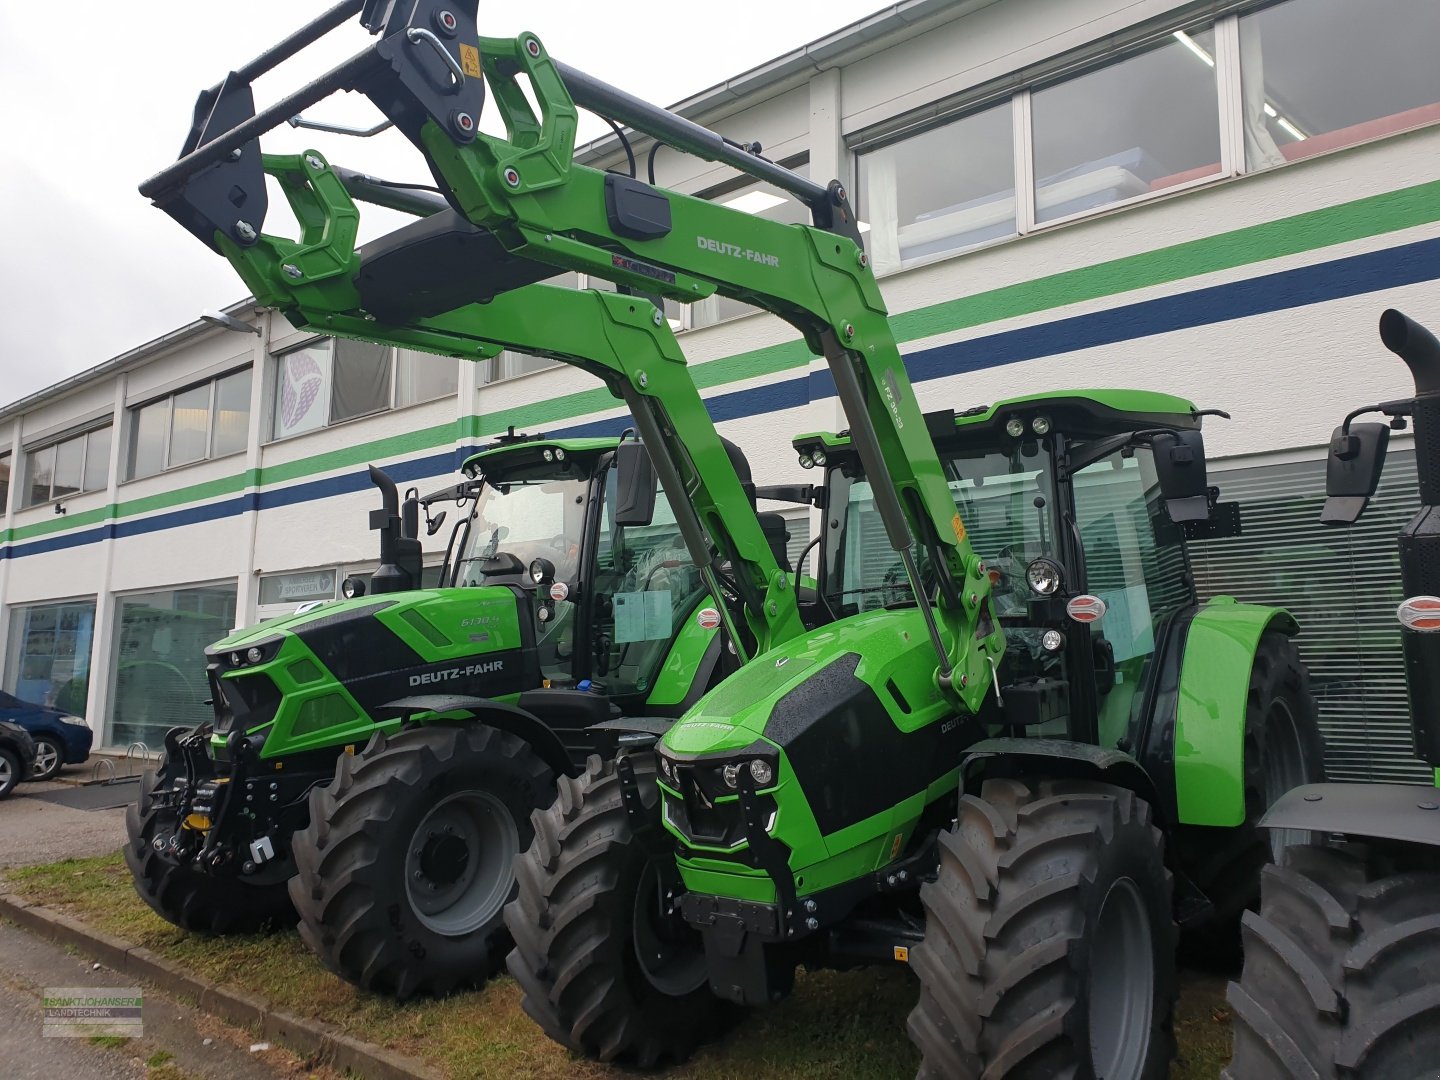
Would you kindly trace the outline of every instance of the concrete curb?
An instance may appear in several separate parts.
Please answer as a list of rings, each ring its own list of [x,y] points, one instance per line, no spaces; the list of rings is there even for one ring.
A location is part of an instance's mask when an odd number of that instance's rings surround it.
[[[372,1080],[445,1080],[440,1073],[417,1060],[359,1040],[321,1022],[284,1012],[262,998],[186,973],[150,951],[104,933],[63,914],[0,891],[0,916],[28,931],[59,944],[73,946],[107,966],[144,981],[169,994],[193,1001],[201,1010],[237,1026],[258,1031],[265,1038],[282,1044],[301,1055]]]

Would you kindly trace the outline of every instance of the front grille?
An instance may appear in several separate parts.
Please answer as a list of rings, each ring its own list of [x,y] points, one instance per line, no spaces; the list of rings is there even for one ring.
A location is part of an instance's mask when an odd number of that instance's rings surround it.
[[[258,672],[243,673],[221,679],[213,666],[209,673],[216,710],[215,730],[217,734],[226,734],[234,730],[245,731],[265,723],[274,718],[281,700],[280,690],[268,675]]]
[[[734,791],[724,784],[720,765],[694,765],[682,764],[675,767],[673,784],[681,793],[680,799],[667,795],[670,821],[686,838],[700,844],[724,848],[734,847],[746,839],[742,810]],[[728,801],[720,802],[727,795]]]

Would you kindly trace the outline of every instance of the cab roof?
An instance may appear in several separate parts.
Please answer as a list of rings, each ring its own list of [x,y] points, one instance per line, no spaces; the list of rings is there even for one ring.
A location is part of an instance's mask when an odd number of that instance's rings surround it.
[[[1049,419],[1051,429],[1074,439],[1089,439],[1148,428],[1200,429],[1201,418],[1196,407],[1190,400],[1168,394],[1142,390],[1097,388],[1061,390],[1015,397],[957,412],[948,409],[924,414],[927,425],[937,444],[975,446],[1007,443],[1015,438],[1005,430],[1011,419],[1019,419],[1028,434],[1037,416]],[[815,432],[797,436],[792,443],[802,455],[818,447],[835,453],[851,448],[849,433]]]
[[[506,437],[470,456],[462,463],[462,472],[469,477],[480,472],[493,473],[498,470],[532,466],[546,462],[545,451],[550,451],[552,461],[560,450],[566,459],[590,464],[598,454],[614,451],[619,441],[619,437],[558,438],[517,436],[512,438]]]

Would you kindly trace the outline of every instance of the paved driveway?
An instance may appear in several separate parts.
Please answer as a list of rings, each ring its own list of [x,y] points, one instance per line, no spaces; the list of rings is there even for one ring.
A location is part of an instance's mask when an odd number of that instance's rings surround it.
[[[78,810],[32,797],[41,793],[75,791],[75,784],[53,781],[44,783],[29,783],[19,786],[9,799],[0,801],[0,867],[52,862],[63,858],[94,856],[118,850],[125,842],[124,809]],[[116,799],[134,797],[137,784],[116,785]]]

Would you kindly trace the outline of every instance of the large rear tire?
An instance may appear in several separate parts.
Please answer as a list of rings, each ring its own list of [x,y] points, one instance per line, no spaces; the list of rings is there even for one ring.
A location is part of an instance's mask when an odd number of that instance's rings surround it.
[[[921,997],[908,1022],[909,1034],[923,1055],[918,1076],[924,1080],[1097,1080],[1163,1080],[1173,1054],[1172,1015],[1177,992],[1170,877],[1164,866],[1164,838],[1151,824],[1149,805],[1129,790],[1097,782],[1049,779],[1030,784],[1003,779],[986,781],[980,795],[963,796],[957,826],[941,834],[938,878],[920,889],[926,921],[924,941],[911,952],[911,964],[921,982]]]
[[[516,735],[479,723],[460,725],[432,725],[402,732],[388,739],[378,732],[362,753],[339,757],[334,783],[311,792],[310,824],[293,838],[297,874],[289,883],[303,939],[330,970],[361,988],[403,999],[419,994],[436,995],[485,982],[498,970],[509,945],[501,910],[514,894],[514,857],[530,843],[530,812],[554,798],[553,774],[528,743]]]
[[[709,991],[702,941],[671,906],[679,887],[671,861],[653,857],[628,822],[615,761],[592,756],[582,777],[560,779],[558,798],[549,808],[535,813],[535,840],[516,864],[519,896],[505,913],[515,944],[507,966],[524,991],[523,1008],[553,1040],[586,1057],[649,1069],[686,1060],[696,1048],[720,1036],[735,1010]],[[659,811],[654,755],[647,753],[630,755],[644,804]]]
[[[1286,851],[1284,863],[1264,869],[1261,911],[1244,916],[1245,963],[1239,981],[1230,983],[1227,995],[1233,1011],[1234,1053],[1226,1080],[1277,1080],[1295,1078],[1366,1080],[1430,1080],[1440,1073],[1440,873],[1430,870],[1387,874],[1362,854],[1319,846],[1296,846]],[[1435,866],[1434,850],[1425,850],[1430,867]]]
[[[137,893],[159,916],[187,931],[214,935],[255,933],[268,927],[291,926],[296,919],[284,883],[257,885],[235,876],[216,877],[196,870],[154,847],[157,837],[163,841],[176,831],[175,811],[155,800],[155,791],[166,788],[174,781],[169,760],[162,757],[155,770],[142,777],[136,801],[129,806],[126,816],[127,838],[124,854]]]
[[[1310,843],[1311,834],[1259,828],[1259,820],[1280,797],[1292,788],[1324,780],[1324,749],[1308,675],[1292,639],[1273,630],[1262,635],[1252,665],[1245,717],[1244,754],[1245,821],[1235,828],[1193,826],[1177,828],[1172,843],[1176,858],[1214,907],[1209,917],[1184,930],[1181,948],[1187,960],[1208,967],[1223,966],[1233,970],[1240,960],[1240,925],[1242,913],[1259,907],[1261,870],[1291,845]]]

